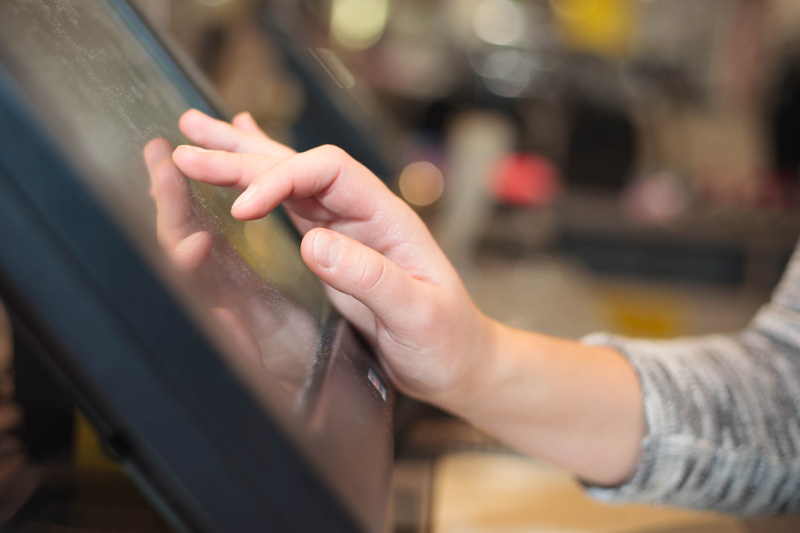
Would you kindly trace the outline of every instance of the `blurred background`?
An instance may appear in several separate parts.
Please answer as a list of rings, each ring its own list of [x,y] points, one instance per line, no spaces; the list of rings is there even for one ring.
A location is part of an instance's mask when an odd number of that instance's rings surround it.
[[[574,338],[596,330],[660,337],[739,329],[768,297],[800,233],[798,171],[800,165],[800,103],[795,90],[800,83],[800,4],[792,0],[301,0],[141,0],[142,7],[188,51],[214,83],[231,112],[249,110],[269,134],[301,150],[324,143],[341,145],[375,172],[422,215],[487,314],[518,326]]]
[[[371,169],[422,216],[463,277],[478,305],[490,316],[519,327],[575,339],[595,331],[659,338],[736,331],[767,301],[800,235],[800,2],[793,0],[136,0],[141,9],[182,47],[209,77],[230,112],[250,111],[267,133],[301,151],[327,142],[341,146]],[[460,422],[415,406],[398,442],[397,531],[409,531],[421,514],[433,531],[797,531],[797,521],[743,522],[727,517],[638,506],[607,507],[589,501],[570,476],[513,453]],[[17,390],[26,413],[28,450],[42,457],[66,447],[52,438],[57,400],[45,405],[37,394]],[[106,467],[86,422],[64,422],[77,464]],[[20,344],[16,374],[36,376]]]

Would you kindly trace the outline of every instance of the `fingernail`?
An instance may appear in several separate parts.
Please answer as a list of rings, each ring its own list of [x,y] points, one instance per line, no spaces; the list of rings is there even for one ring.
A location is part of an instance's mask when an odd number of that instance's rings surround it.
[[[235,201],[232,205],[232,209],[237,207],[245,204],[252,200],[256,192],[256,187],[251,186],[242,193]]]
[[[190,151],[198,153],[207,153],[211,151],[196,146],[186,145],[182,145],[178,147],[180,148],[190,150]]]
[[[343,243],[340,238],[333,233],[328,231],[320,231],[314,241],[314,256],[320,266],[327,269],[333,269],[337,264],[340,257]]]

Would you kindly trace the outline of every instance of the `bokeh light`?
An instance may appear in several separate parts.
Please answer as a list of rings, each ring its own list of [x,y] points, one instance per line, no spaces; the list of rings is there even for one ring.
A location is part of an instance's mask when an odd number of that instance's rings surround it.
[[[199,4],[210,7],[216,7],[221,6],[225,4],[230,3],[231,0],[196,0]]]
[[[364,50],[377,43],[386,29],[390,8],[390,0],[334,0],[331,6],[331,19],[330,28],[332,39],[342,47],[353,50]]]
[[[398,184],[402,197],[409,203],[413,205],[422,207],[430,205],[437,201],[442,195],[444,187],[444,180],[442,172],[436,166],[429,162],[425,161],[418,161],[410,164],[405,167],[400,176]]]
[[[516,3],[509,0],[485,0],[475,9],[472,20],[473,28],[477,36],[485,42],[497,45],[511,45],[519,42],[523,36],[526,21],[522,10]]]
[[[484,78],[485,86],[493,93],[505,97],[515,97],[521,95],[528,86],[532,78],[532,68],[525,54],[518,49],[504,48],[495,51],[488,55],[481,67],[481,74]]]

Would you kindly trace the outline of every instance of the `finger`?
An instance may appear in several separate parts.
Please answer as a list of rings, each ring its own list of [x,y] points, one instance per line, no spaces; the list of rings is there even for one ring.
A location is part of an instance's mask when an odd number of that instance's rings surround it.
[[[157,230],[159,242],[165,247],[170,248],[193,232],[193,207],[188,182],[170,159],[161,162],[156,169]]]
[[[173,148],[170,142],[164,138],[155,138],[146,144],[143,151],[145,161],[148,171],[151,175],[155,175],[155,171],[159,163],[165,159],[170,159]]]
[[[309,229],[308,221],[318,224],[339,224],[336,228],[380,252],[391,256],[393,248],[418,246],[427,253],[441,253],[420,219],[370,171],[339,148],[332,146],[323,146],[281,160],[258,154],[235,154],[219,151],[210,151],[183,146],[173,152],[173,160],[188,177],[219,186],[230,186],[240,190],[247,187],[231,208],[232,215],[239,220],[253,220],[264,217],[286,200],[301,231]],[[419,270],[418,266],[401,264],[408,271]]]
[[[191,146],[180,146],[173,152],[173,161],[189,178],[219,186],[225,186],[244,191],[234,204],[233,215],[240,220],[250,220],[264,217],[284,200],[291,199],[298,201],[312,197],[327,190],[326,196],[338,215],[361,218],[373,212],[364,209],[374,203],[364,196],[381,192],[388,197],[394,196],[367,169],[348,156],[340,149],[330,146],[316,148],[282,160],[259,154],[242,154],[204,149]]]
[[[394,204],[400,201],[367,169],[350,157],[341,149],[331,146],[323,146],[277,161],[273,165],[258,172],[249,185],[232,206],[232,215],[241,220],[251,220],[263,217],[285,200],[292,200],[292,209],[304,218],[323,222],[330,221],[333,215],[363,222],[373,217],[380,204],[386,213],[402,212],[402,207]],[[243,156],[242,163],[248,160]]]
[[[144,158],[150,179],[151,186],[149,192],[152,198],[155,199],[157,186],[156,181],[156,170],[159,163],[166,159],[170,159],[173,148],[169,141],[163,138],[157,138],[148,142],[143,151]]]
[[[406,331],[416,317],[413,313],[404,311],[414,309],[413,300],[426,290],[426,285],[408,275],[390,260],[374,250],[341,234],[327,229],[317,228],[307,233],[301,244],[301,252],[304,260],[311,270],[323,281],[336,290],[351,296],[363,304],[390,330]]]
[[[234,127],[248,133],[268,137],[264,131],[259,127],[252,115],[248,112],[242,112],[235,115],[231,122]]]
[[[259,153],[276,157],[286,157],[295,153],[291,149],[269,138],[253,123],[247,125],[247,129],[240,129],[226,122],[211,117],[195,109],[186,112],[181,118],[179,124],[182,133],[194,143],[209,149],[241,153]]]
[[[259,185],[255,183],[263,178],[267,181],[269,170],[282,160],[260,154],[240,154],[222,151],[208,150],[191,146],[180,146],[173,152],[173,161],[189,178],[218,186],[226,186],[245,192],[234,204],[231,211],[235,217],[241,220],[251,220],[262,218],[268,214],[293,192],[297,193],[297,201],[301,202],[307,199],[310,206],[300,210],[306,219],[305,223],[296,217],[292,218],[303,232],[314,226],[309,220],[324,221],[330,220],[330,213],[325,212],[316,199],[310,198],[319,187],[300,187],[295,191],[291,190],[296,186],[290,181],[267,183]],[[304,178],[299,178],[298,182],[313,178],[309,176]],[[250,203],[242,209],[239,205]],[[248,198],[254,199],[252,204]]]
[[[363,335],[365,339],[374,339],[376,332],[375,315],[362,303],[351,296],[336,290],[326,284],[325,287],[326,293],[331,302],[338,311]]]
[[[208,150],[192,146],[183,145],[178,147],[173,153],[172,158],[179,169],[189,177],[193,179],[218,186],[230,187],[240,190],[244,190],[261,174],[276,162],[276,158],[259,154],[241,154],[224,151]]]
[[[199,269],[209,259],[213,246],[213,238],[209,232],[205,231],[199,231],[183,239],[174,248],[171,253],[173,262],[180,270],[187,272],[193,272]]]

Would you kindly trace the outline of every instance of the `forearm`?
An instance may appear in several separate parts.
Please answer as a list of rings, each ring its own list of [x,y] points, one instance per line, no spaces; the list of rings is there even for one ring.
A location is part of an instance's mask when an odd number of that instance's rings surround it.
[[[488,324],[489,337],[485,356],[479,359],[471,376],[456,393],[437,403],[522,452],[547,460],[566,468],[586,481],[603,485],[619,484],[634,471],[645,430],[641,388],[633,368],[619,352],[605,347],[587,346],[576,342],[511,328],[492,321]]]

